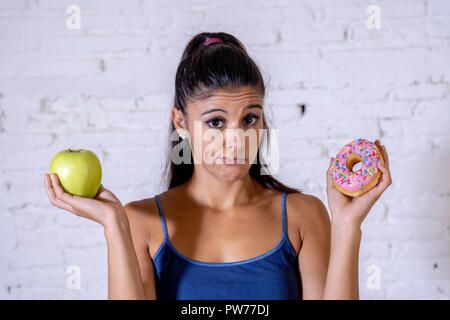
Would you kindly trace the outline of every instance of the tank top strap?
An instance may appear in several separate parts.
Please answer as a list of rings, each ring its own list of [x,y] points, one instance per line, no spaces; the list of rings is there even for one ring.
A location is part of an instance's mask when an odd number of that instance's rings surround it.
[[[162,205],[158,194],[157,196],[156,194],[155,199],[157,203],[160,217],[163,230],[164,235],[164,239],[166,240],[168,236],[167,228],[166,224],[163,210]]]
[[[283,233],[286,237],[287,235],[287,231],[286,214],[286,194],[284,191],[282,194],[282,221]]]

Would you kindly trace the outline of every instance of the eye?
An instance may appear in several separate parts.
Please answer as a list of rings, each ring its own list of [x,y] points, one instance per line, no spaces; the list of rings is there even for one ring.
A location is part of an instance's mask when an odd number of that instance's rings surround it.
[[[244,120],[245,124],[252,126],[256,124],[260,118],[258,115],[254,114],[249,114]]]
[[[207,121],[204,122],[210,127],[213,128],[220,128],[219,123],[224,122],[224,120],[222,118],[218,117],[214,118],[213,118]]]

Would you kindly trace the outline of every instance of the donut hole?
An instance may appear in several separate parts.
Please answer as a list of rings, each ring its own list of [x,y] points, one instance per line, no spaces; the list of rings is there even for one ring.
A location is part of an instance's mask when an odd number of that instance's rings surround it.
[[[349,170],[350,171],[354,172],[358,171],[361,167],[363,163],[362,160],[363,160],[359,155],[355,154],[350,154],[347,159],[347,167]]]
[[[351,171],[355,172],[359,170],[362,166],[363,163],[361,162],[356,162],[358,163],[354,164],[351,170]]]

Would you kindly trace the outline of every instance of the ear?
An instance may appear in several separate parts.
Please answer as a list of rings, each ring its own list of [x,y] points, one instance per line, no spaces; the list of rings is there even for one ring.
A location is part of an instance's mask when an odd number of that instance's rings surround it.
[[[176,130],[178,131],[179,135],[183,137],[183,135],[186,130],[186,128],[185,117],[181,111],[174,107],[173,106],[171,113],[172,120]]]

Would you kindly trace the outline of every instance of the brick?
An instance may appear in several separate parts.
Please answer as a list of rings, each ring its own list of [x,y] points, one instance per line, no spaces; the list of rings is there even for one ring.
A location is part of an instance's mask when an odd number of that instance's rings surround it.
[[[223,30],[237,37],[260,68],[266,83],[265,114],[270,128],[279,129],[279,167],[274,174],[281,182],[322,200],[331,216],[327,199],[325,174],[331,157],[345,144],[356,138],[379,139],[387,148],[393,182],[372,207],[361,227],[363,236],[359,256],[360,298],[368,299],[448,299],[450,290],[448,249],[450,193],[449,186],[442,178],[450,175],[445,162],[449,155],[450,69],[444,65],[450,55],[448,20],[450,7],[447,0],[402,0],[380,1],[382,30],[367,30],[366,23],[368,2],[348,0],[293,1],[230,0],[225,5],[205,0],[159,0],[75,1],[81,8],[81,30],[68,30],[66,9],[73,1],[0,1],[0,213],[1,252],[0,267],[0,299],[107,299],[108,280],[106,242],[102,226],[51,205],[44,188],[43,173],[48,172],[52,155],[68,147],[92,149],[101,158],[103,172],[102,183],[124,203],[150,197],[165,191],[164,172],[176,69],[187,42],[198,32]],[[66,267],[71,264],[80,265],[82,272],[82,290],[69,290],[66,286]],[[366,284],[369,265],[379,265],[381,272],[381,290],[369,289]],[[215,25],[217,30],[209,30],[208,25]]]
[[[450,6],[447,0],[434,0],[432,1],[427,2],[427,12],[429,16],[433,16],[440,15],[446,16],[450,15]]]

